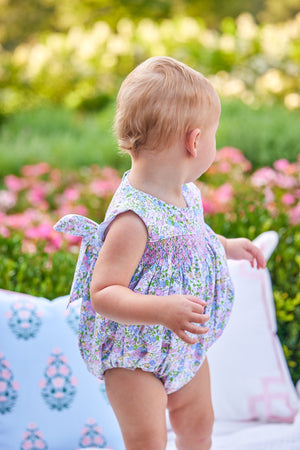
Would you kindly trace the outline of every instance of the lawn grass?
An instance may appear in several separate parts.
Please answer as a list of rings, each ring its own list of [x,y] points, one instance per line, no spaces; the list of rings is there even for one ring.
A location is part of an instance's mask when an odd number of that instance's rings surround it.
[[[122,172],[129,167],[129,156],[120,156],[112,129],[115,104],[112,102],[104,109],[97,113],[84,113],[65,109],[48,105],[41,109],[20,112],[7,118],[2,122],[0,130],[0,178],[9,173],[18,173],[23,164],[31,164],[41,161],[48,161],[52,166],[64,169],[69,169],[96,164],[103,166],[113,166]],[[240,148],[251,162],[255,168],[266,165],[271,165],[276,159],[283,158],[294,161],[300,152],[299,126],[300,113],[287,111],[282,105],[264,106],[256,110],[249,107],[239,101],[223,101],[219,130],[217,134],[217,148],[232,146]]]

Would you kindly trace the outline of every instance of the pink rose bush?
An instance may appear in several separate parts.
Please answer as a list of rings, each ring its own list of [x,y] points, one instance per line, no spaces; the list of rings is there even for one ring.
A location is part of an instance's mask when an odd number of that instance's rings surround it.
[[[49,253],[65,248],[73,250],[78,248],[78,238],[58,233],[53,230],[53,225],[61,216],[71,213],[86,215],[97,221],[102,221],[108,204],[121,179],[117,171],[111,168],[101,168],[94,166],[65,174],[56,168],[51,168],[45,161],[37,164],[23,167],[19,176],[7,175],[4,179],[4,185],[0,192],[0,235],[8,239],[15,231],[23,234],[22,249],[24,253],[35,253],[38,245],[44,245],[44,252]],[[241,194],[247,199],[247,210],[243,210],[242,216],[252,213],[257,209],[258,203],[270,213],[270,218],[275,218],[284,213],[292,226],[300,223],[300,156],[297,162],[291,163],[285,159],[277,160],[272,167],[263,167],[251,173],[251,164],[239,149],[226,147],[218,151],[214,163],[198,184],[203,196],[204,212],[209,215],[224,214],[228,220],[232,221],[236,219],[237,207]]]
[[[35,253],[37,249],[37,244],[44,245],[44,251],[49,254],[63,247],[73,250],[78,243],[78,238],[73,236],[63,236],[53,230],[53,225],[61,216],[70,213],[92,216],[98,220],[102,220],[107,206],[113,194],[120,182],[120,177],[116,170],[109,168],[100,169],[95,166],[67,174],[62,174],[60,170],[51,167],[46,162],[23,167],[20,176],[8,175],[4,178],[4,188],[0,190],[0,235],[8,238],[15,232],[21,232],[23,236],[23,242],[22,249],[24,253]]]

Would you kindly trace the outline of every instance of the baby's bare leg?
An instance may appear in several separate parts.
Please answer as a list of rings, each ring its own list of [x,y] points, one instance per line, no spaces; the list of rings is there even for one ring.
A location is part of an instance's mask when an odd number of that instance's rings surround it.
[[[105,371],[105,380],[107,395],[117,417],[122,433],[126,448],[126,450],[162,450],[166,449],[167,437],[165,414],[167,402],[167,395],[163,385],[152,373],[143,371],[139,369],[133,371],[121,368],[116,368]]]
[[[176,443],[178,450],[209,450],[212,444],[211,437],[214,420],[214,416],[211,398],[210,380],[209,369],[207,360],[205,360],[193,379],[182,388],[168,396],[168,406],[171,424],[176,436]]]

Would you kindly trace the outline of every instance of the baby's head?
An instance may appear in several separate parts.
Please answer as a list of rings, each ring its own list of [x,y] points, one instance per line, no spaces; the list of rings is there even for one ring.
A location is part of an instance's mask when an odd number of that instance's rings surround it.
[[[183,138],[189,130],[196,127],[202,129],[219,113],[220,105],[219,99],[212,85],[203,75],[180,62],[168,57],[153,57],[148,59],[133,70],[122,83],[117,100],[117,110],[115,120],[115,128],[118,138],[119,145],[121,149],[135,156],[143,149],[161,150],[172,144],[177,140]]]

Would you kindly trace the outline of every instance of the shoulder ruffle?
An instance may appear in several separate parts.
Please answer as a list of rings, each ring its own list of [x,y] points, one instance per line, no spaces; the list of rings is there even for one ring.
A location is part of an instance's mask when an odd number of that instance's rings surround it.
[[[103,236],[107,224],[102,223],[100,225],[88,218],[83,216],[72,214],[70,214],[63,217],[53,226],[56,231],[82,237],[81,245],[76,267],[70,294],[69,303],[80,298],[87,300],[89,296],[89,289],[94,266],[103,243]]]

